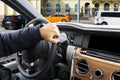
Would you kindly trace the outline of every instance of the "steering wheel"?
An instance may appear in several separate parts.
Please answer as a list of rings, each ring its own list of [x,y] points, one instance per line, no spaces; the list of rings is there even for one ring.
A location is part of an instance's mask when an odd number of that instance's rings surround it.
[[[37,44],[31,48],[27,50],[25,50],[21,52],[17,53],[17,55],[16,59],[18,68],[22,75],[28,78],[32,79],[36,77],[41,76],[47,72],[53,61],[56,53],[57,44],[55,44],[48,42],[44,40],[41,41]],[[28,23],[25,27],[27,27],[32,24],[36,25],[43,24],[47,24],[48,22],[46,20],[38,18],[37,18],[33,20]]]

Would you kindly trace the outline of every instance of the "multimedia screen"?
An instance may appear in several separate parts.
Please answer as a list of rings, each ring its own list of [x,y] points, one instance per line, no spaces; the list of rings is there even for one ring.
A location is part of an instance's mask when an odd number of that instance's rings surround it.
[[[119,53],[119,54],[116,55],[120,55],[120,41],[120,36],[111,36],[97,35],[91,35],[89,39],[89,41],[88,48],[100,50],[109,52],[114,53]]]

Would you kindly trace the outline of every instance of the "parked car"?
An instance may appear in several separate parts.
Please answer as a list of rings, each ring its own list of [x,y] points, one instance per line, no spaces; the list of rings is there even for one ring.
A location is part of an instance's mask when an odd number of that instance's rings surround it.
[[[51,22],[70,22],[71,20],[70,16],[69,16],[65,14],[55,14],[51,15],[47,17],[44,17]]]
[[[24,17],[21,15],[14,15],[10,16],[12,15],[6,15],[8,16],[4,16],[4,18],[2,22],[2,27],[4,27],[6,29],[19,29],[25,26],[26,21],[25,17]]]
[[[119,23],[120,19],[120,12],[116,11],[97,11],[95,15],[94,24],[101,25],[120,25],[120,21]]]

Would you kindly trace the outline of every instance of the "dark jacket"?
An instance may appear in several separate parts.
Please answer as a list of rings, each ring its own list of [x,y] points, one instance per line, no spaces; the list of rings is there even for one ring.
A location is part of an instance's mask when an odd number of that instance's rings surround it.
[[[4,32],[0,33],[0,57],[7,56],[13,53],[23,50],[27,49],[33,46],[39,42],[42,38],[40,34],[39,29],[41,27],[37,26],[36,27],[32,26],[34,27],[27,27],[13,32],[9,32],[8,34],[8,32]]]

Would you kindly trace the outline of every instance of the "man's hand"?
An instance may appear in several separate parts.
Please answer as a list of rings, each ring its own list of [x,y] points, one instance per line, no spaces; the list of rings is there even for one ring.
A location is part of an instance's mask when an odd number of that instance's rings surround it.
[[[59,37],[60,35],[59,29],[58,28],[55,24],[49,23],[47,24],[41,28],[40,29],[40,33],[43,39],[53,43],[57,43],[60,42],[59,39],[53,37]]]

